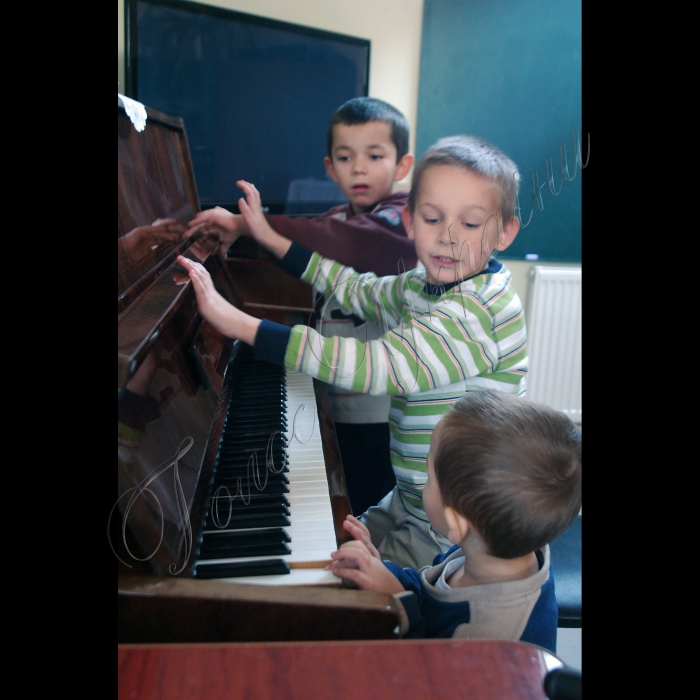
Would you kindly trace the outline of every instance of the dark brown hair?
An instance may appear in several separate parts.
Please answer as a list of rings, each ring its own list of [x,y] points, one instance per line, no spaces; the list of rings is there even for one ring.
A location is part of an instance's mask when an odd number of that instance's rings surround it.
[[[486,390],[468,393],[456,403],[440,422],[433,462],[437,481],[444,505],[450,506],[469,520],[482,538],[493,556],[508,559],[523,556],[551,542],[573,522],[581,506],[581,433],[563,412],[506,393]]]
[[[397,164],[408,151],[409,143],[409,127],[407,119],[401,112],[391,105],[377,98],[365,97],[357,97],[351,99],[339,107],[332,116],[327,129],[327,148],[328,156],[332,159],[333,135],[333,128],[336,124],[353,125],[363,124],[373,121],[381,121],[390,125],[392,138],[397,150]]]

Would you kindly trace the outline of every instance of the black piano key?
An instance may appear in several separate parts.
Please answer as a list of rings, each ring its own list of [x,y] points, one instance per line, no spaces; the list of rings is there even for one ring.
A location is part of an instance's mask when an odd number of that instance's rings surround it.
[[[288,446],[285,440],[274,440],[270,445],[268,437],[263,439],[234,436],[225,436],[226,440],[220,447],[219,454],[225,456],[246,455],[248,458],[254,452],[258,452],[258,459],[264,458],[268,452],[278,458],[284,454]]]
[[[279,512],[289,515],[289,506],[282,502],[277,500],[263,501],[250,501],[246,504],[244,501],[238,500],[230,502],[225,500],[216,502],[209,509],[215,511],[220,519],[225,519],[229,512],[245,511],[258,513],[263,512]]]
[[[250,460],[254,461],[256,457],[252,457],[255,453],[259,463],[264,463],[267,458],[271,458],[277,461],[286,461],[286,444],[271,445],[268,450],[267,443],[261,446],[256,443],[252,444],[243,440],[236,443],[222,445],[219,450],[218,456],[220,463],[232,459],[242,460],[246,462]]]
[[[250,460],[253,454],[257,454],[257,459],[259,464],[265,464],[268,457],[276,462],[282,462],[286,459],[284,449],[280,446],[273,446],[268,455],[267,443],[260,444],[256,443],[250,444],[243,442],[244,443],[228,446],[222,446],[219,451],[219,460],[224,461],[231,459],[238,459],[246,463]]]
[[[225,563],[197,565],[193,574],[195,578],[204,579],[227,578],[232,577],[255,576],[289,574],[290,570],[289,566],[283,559],[273,559],[271,560],[262,560],[258,561]]]
[[[283,513],[271,513],[267,514],[259,513],[261,514],[246,516],[244,513],[231,519],[226,527],[234,530],[238,530],[261,527],[288,527],[292,524],[290,518]],[[226,522],[226,517],[218,521],[222,524]]]
[[[225,448],[221,448],[218,454],[218,466],[233,465],[245,466],[250,464],[251,468],[255,467],[256,460],[259,466],[265,465],[269,461],[280,464],[285,464],[288,460],[285,449],[281,447],[268,451],[265,447],[256,449],[251,449],[244,443],[238,445]]]
[[[241,465],[240,463],[234,462],[230,464],[228,463],[218,469],[216,473],[228,478],[230,480],[231,477],[246,479],[258,479],[258,481],[264,481],[266,472],[270,475],[279,475],[284,474],[288,475],[289,468],[287,463],[270,462],[269,464],[259,464],[257,470],[257,476],[253,467],[250,467],[246,464]]]
[[[248,493],[253,494],[253,492],[271,494],[286,494],[290,492],[288,484],[281,482],[269,482],[262,488],[258,488],[252,481],[248,484],[242,484],[240,488],[240,493],[239,497],[242,496],[247,500]],[[228,488],[232,494],[239,491],[237,480],[228,482],[225,480],[221,482],[215,481],[213,485],[217,487],[222,486]]]
[[[218,466],[233,466],[244,467],[248,466],[252,469],[256,468],[256,462],[258,469],[263,469],[268,463],[278,465],[287,463],[287,457],[283,450],[276,450],[267,455],[265,448],[251,449],[239,445],[238,447],[230,449],[221,449],[218,456]]]
[[[275,424],[279,425],[282,420],[282,415],[286,409],[285,402],[269,402],[255,406],[247,406],[245,413],[233,413],[229,412],[229,417],[234,416],[240,421],[242,425],[251,425],[255,417],[257,422],[261,421],[267,425],[271,417],[270,412],[275,410]],[[238,399],[244,402],[245,399]]]
[[[212,504],[214,499],[220,499],[220,509],[224,507],[228,507],[228,501],[230,500],[231,506],[235,508],[242,507],[247,507],[248,504],[266,504],[279,503],[289,508],[290,504],[285,494],[269,494],[257,492],[253,492],[245,495],[245,500],[243,500],[243,496],[240,494],[234,498],[232,491],[230,497],[220,493],[212,495],[207,506],[207,510],[211,510]]]
[[[288,429],[286,420],[277,419],[273,421],[265,421],[262,415],[259,420],[256,416],[244,417],[235,416],[233,420],[228,425],[227,429],[222,432],[224,440],[232,439],[234,436],[247,434],[264,436],[269,440],[270,436],[275,436],[275,440],[279,439],[284,440],[284,434]],[[270,410],[275,411],[280,410],[274,407]]]
[[[203,562],[209,559],[235,558],[250,557],[277,556],[290,555],[291,551],[288,545],[284,542],[260,543],[261,542],[241,543],[232,543],[222,542],[208,543],[208,542],[201,545],[199,550],[198,561]]]
[[[226,439],[236,439],[248,441],[252,440],[259,441],[264,441],[266,445],[271,442],[276,447],[284,443],[285,439],[280,430],[279,421],[271,422],[267,424],[255,421],[245,422],[237,421],[236,425],[231,427],[223,433]]]
[[[229,520],[227,517],[219,518],[216,521],[212,518],[208,518],[204,527],[210,530],[219,529],[239,529],[275,527],[286,527],[290,526],[291,522],[289,517],[283,513],[273,514],[255,514],[236,516],[232,516]]]
[[[252,404],[260,404],[266,401],[272,402],[282,400],[286,400],[286,393],[282,388],[280,384],[281,378],[275,379],[276,385],[259,386],[249,383],[245,384],[239,383],[233,389],[232,394],[243,398]],[[237,408],[242,407],[238,403],[234,406]]]
[[[231,484],[235,488],[237,484],[240,484],[243,494],[252,489],[261,490],[257,487],[268,484],[289,484],[287,473],[277,473],[273,472],[261,473],[256,476],[244,470],[230,469],[232,470],[221,470],[215,475],[214,483],[216,486],[225,485],[231,490]]]
[[[275,528],[253,529],[245,531],[215,530],[205,530],[202,536],[202,540],[225,540],[233,542],[259,542],[263,543],[280,542],[290,542],[291,539],[287,531],[280,526]]]
[[[264,460],[267,453],[274,456],[276,459],[284,456],[288,447],[286,439],[275,439],[270,442],[269,434],[261,434],[257,436],[245,435],[239,435],[235,434],[225,435],[225,441],[220,445],[219,454],[221,457],[230,456],[246,456],[248,459],[252,453],[257,453],[258,460]]]
[[[214,510],[209,515],[207,520],[212,522],[217,529],[226,529],[225,523],[231,519],[237,519],[239,520],[253,516],[267,516],[282,515],[289,516],[290,512],[288,508],[282,504],[276,503],[271,504],[261,504],[258,506],[251,506],[239,508],[229,508],[225,506]]]
[[[251,498],[248,505],[240,501],[233,502],[230,507],[227,503],[221,504],[219,508],[209,506],[206,515],[204,525],[205,530],[218,531],[226,529],[233,516],[240,513],[246,513],[262,517],[267,515],[276,516],[286,516],[289,520],[290,512],[287,498],[282,494],[261,494],[270,498],[264,500]],[[284,501],[278,499],[283,497]]]
[[[279,385],[275,388],[260,388],[252,385],[244,386],[238,385],[231,394],[240,398],[245,401],[245,406],[238,402],[234,405],[236,410],[240,409],[245,410],[252,406],[258,406],[266,403],[278,403],[282,401],[286,401],[286,394],[281,389]],[[277,382],[283,381],[278,378]]]
[[[204,530],[198,546],[208,549],[226,546],[241,547],[256,544],[264,545],[291,542],[291,538],[287,531],[284,527],[268,527],[264,528],[239,530],[224,529]]]
[[[252,512],[242,510],[233,512],[224,517],[218,518],[219,527],[223,529],[230,528],[247,527],[283,527],[290,524],[289,513],[285,513],[281,511],[274,511]]]

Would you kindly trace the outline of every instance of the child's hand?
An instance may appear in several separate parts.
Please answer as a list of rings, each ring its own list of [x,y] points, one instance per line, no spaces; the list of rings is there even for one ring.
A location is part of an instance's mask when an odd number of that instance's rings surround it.
[[[183,225],[178,223],[176,218],[160,218],[153,222],[153,227],[164,227],[169,233],[177,235],[178,239],[185,233],[185,229]]]
[[[235,184],[245,193],[245,198],[240,198],[238,203],[241,213],[252,236],[259,242],[263,244],[269,239],[269,234],[272,230],[265,217],[262,211],[260,193],[253,184],[239,179]]]
[[[381,556],[379,552],[373,544],[371,538],[369,531],[363,523],[352,515],[347,515],[345,520],[343,526],[355,539],[364,543],[370,554],[380,560],[381,560]]]
[[[256,241],[280,259],[285,255],[291,245],[291,241],[278,234],[270,225],[262,211],[260,194],[253,184],[239,179],[235,184],[245,193],[245,198],[240,198],[238,204],[249,231]]]
[[[199,212],[192,221],[188,224],[190,228],[183,234],[187,237],[200,230],[206,233],[218,235],[220,239],[219,256],[225,259],[228,249],[239,236],[250,234],[243,216],[234,214],[221,207],[215,207],[211,209]]]
[[[154,250],[161,246],[175,245],[181,239],[182,231],[178,227],[175,219],[157,219],[152,225],[138,227],[129,232],[119,239],[119,253],[142,257],[150,250]]]
[[[401,592],[405,590],[399,581],[380,560],[372,554],[362,541],[356,540],[342,544],[340,549],[331,553],[331,558],[335,560],[327,567],[332,573],[340,578],[344,578],[353,582],[361,589],[387,593],[392,594]]]
[[[194,288],[200,313],[212,326],[227,337],[240,339],[253,346],[260,321],[239,310],[223,298],[216,290],[208,272],[201,264],[179,255],[177,260],[187,271]]]

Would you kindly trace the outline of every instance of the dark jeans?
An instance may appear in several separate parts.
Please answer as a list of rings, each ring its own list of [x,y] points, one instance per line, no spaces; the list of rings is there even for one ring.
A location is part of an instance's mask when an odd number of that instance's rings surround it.
[[[353,514],[358,516],[364,513],[368,508],[377,504],[396,484],[390,460],[390,436],[388,423],[359,424],[335,423],[339,446]]]

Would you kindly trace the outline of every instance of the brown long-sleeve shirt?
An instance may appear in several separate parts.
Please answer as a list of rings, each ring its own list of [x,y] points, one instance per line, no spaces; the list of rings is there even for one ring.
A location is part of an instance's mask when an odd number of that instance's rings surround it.
[[[271,215],[267,217],[272,227],[283,236],[344,265],[348,265],[360,272],[373,272],[379,276],[394,275],[415,268],[417,260],[413,241],[409,240],[401,218],[401,213],[407,201],[408,192],[402,191],[393,194],[378,202],[371,212],[354,215],[349,204],[334,207],[314,218]]]

